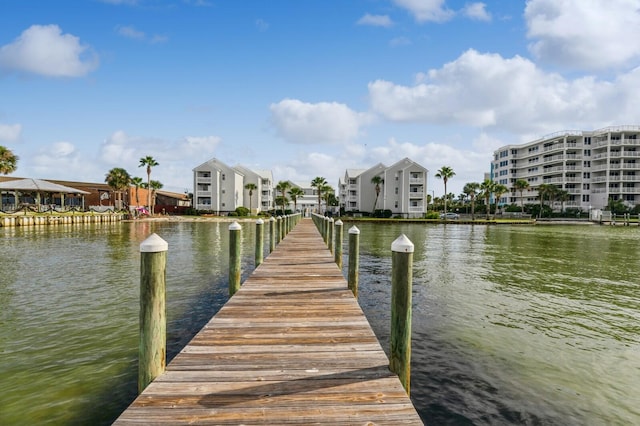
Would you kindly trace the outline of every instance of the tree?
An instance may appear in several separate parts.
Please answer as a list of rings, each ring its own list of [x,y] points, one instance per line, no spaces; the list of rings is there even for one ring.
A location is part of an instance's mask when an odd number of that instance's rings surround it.
[[[247,183],[244,187],[249,193],[249,201],[250,205],[249,210],[251,215],[252,209],[252,199],[253,191],[257,189],[257,185],[253,183]]]
[[[19,157],[15,155],[12,151],[3,146],[0,146],[0,174],[6,175],[14,172],[17,168],[17,164]]]
[[[498,210],[499,202],[501,197],[504,193],[508,192],[508,188],[505,185],[496,183],[493,188],[494,195],[496,200],[495,202],[496,206],[495,210],[495,214],[497,214]]]
[[[319,176],[314,178],[311,182],[311,187],[316,188],[317,192],[318,200],[318,209],[317,213],[320,214],[321,208],[321,196],[322,192],[321,188],[327,184],[327,180],[323,177],[319,177]]]
[[[281,196],[280,201],[281,201],[282,209],[283,215],[285,211],[285,206],[288,201],[285,194],[287,190],[291,187],[291,183],[288,181],[279,181],[277,185],[276,186],[276,190],[281,192]]]
[[[304,196],[304,190],[301,188],[296,186],[296,187],[291,188],[289,191],[289,195],[294,204],[294,210],[297,211],[297,200],[302,197]]]
[[[543,209],[545,195],[546,196],[550,199],[555,191],[556,191],[556,187],[553,185],[544,183],[538,186],[538,195],[540,199],[540,208],[539,217],[542,217],[542,213]]]
[[[373,213],[375,213],[376,207],[377,207],[377,203],[381,189],[381,185],[384,184],[384,179],[380,176],[373,176],[371,180],[371,182],[374,186],[376,197],[374,203]]]
[[[139,167],[143,167],[146,166],[147,180],[147,188],[151,189],[151,183],[150,176],[152,168],[159,165],[155,159],[151,156],[147,156],[140,159]],[[151,193],[149,190],[148,195],[148,205],[150,209],[150,214],[153,214],[153,209],[151,209]]]
[[[140,177],[132,177],[130,183],[135,187],[136,207],[140,207],[139,200],[138,191],[141,186],[143,183],[143,179]]]
[[[122,209],[122,200],[123,202],[122,192],[128,188],[131,182],[131,177],[125,169],[121,168],[113,168],[107,173],[105,177],[105,181],[114,191],[116,195],[116,208]]]
[[[447,183],[449,179],[456,175],[451,167],[447,166],[443,166],[435,175],[436,178],[443,180],[444,186],[444,192],[445,196],[444,205],[444,213],[447,213],[447,201],[446,197],[447,193]]]
[[[464,185],[463,191],[469,198],[471,202],[471,210],[472,220],[475,220],[475,200],[480,184],[476,182],[471,182]]]
[[[161,182],[155,180],[151,180],[150,183],[150,189],[152,192],[152,203],[151,207],[150,214],[154,212],[154,210],[156,202],[157,191],[161,189],[162,189],[163,185]]]
[[[529,188],[529,182],[523,179],[517,179],[514,184],[514,189],[520,192],[521,204],[521,211],[524,215],[524,206],[523,191]]]
[[[489,220],[491,211],[490,206],[490,196],[493,191],[496,183],[489,179],[486,179],[481,183],[479,188],[484,199],[485,199],[487,220]]]
[[[327,211],[329,206],[334,204],[333,203],[335,202],[336,198],[334,193],[334,189],[331,185],[326,184],[321,187],[321,191],[323,195],[323,198],[325,202],[325,211]]]
[[[570,195],[568,191],[559,189],[557,190],[556,190],[554,194],[555,198],[559,200],[561,203],[561,213],[564,213],[564,203],[569,200]]]

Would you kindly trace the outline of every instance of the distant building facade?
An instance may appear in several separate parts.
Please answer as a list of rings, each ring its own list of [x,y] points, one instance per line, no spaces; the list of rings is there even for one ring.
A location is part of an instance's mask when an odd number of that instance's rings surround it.
[[[193,169],[194,186],[193,201],[193,207],[197,210],[213,211],[219,214],[225,214],[234,211],[238,206],[252,209],[252,214],[256,214],[262,211],[269,210],[273,207],[273,179],[270,171],[254,171],[240,165],[232,167],[215,158],[213,158]],[[250,190],[246,188],[247,184],[253,184],[256,189]]]
[[[507,187],[510,191],[498,200],[498,204],[528,204],[539,203],[538,187],[542,184],[550,184],[568,193],[566,199],[553,201],[551,207],[558,211],[561,207],[585,210],[606,208],[610,199],[621,200],[630,207],[640,204],[640,125],[614,126],[592,131],[565,131],[557,132],[531,142],[517,145],[507,145],[495,151],[491,166],[490,179]],[[529,188],[522,193],[515,189],[515,183],[519,178],[529,182]]]
[[[420,218],[424,216],[427,207],[426,198],[426,193],[428,170],[424,167],[409,158],[405,158],[388,167],[380,163],[366,170],[347,169],[339,182],[340,203],[345,212],[372,212],[376,210],[390,210],[395,215],[410,218]],[[382,180],[380,187],[380,192],[376,198],[375,184],[371,180],[378,175]]]

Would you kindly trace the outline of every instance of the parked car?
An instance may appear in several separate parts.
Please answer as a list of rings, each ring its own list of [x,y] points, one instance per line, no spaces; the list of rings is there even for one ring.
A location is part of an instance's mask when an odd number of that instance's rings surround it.
[[[451,212],[447,212],[447,213],[440,214],[440,219],[448,219],[446,220],[455,219],[459,219],[459,214]]]

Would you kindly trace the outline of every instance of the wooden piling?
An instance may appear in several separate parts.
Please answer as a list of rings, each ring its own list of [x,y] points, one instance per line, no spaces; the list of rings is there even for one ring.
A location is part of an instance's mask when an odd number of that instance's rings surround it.
[[[328,228],[327,245],[329,250],[333,255],[333,240],[334,222],[333,218],[329,218],[328,223]]]
[[[166,361],[166,263],[168,246],[167,242],[154,233],[140,244],[141,260],[140,299],[140,322],[138,391],[142,392],[156,377],[164,372]]]
[[[412,269],[414,244],[403,234],[392,243],[392,278],[391,301],[391,331],[390,340],[391,344],[390,359],[390,370],[397,374],[408,395],[410,395],[410,377],[411,343],[412,292]]]
[[[341,271],[343,264],[342,257],[342,252],[343,230],[343,222],[339,219],[334,223],[335,231],[335,236],[334,257],[335,261]]]
[[[232,296],[239,290],[241,281],[241,227],[235,220],[229,227],[230,234],[229,243],[229,295]]]
[[[275,234],[276,228],[276,220],[273,216],[269,219],[270,227],[269,231],[270,237],[270,245],[269,249],[271,254],[274,250],[276,245],[276,238]]]
[[[263,262],[264,232],[264,222],[261,218],[256,221],[256,231],[255,254],[255,267],[258,267]]]
[[[282,219],[279,215],[276,219],[276,244],[279,244],[282,238],[281,229],[282,223]]]
[[[348,270],[348,287],[353,293],[356,299],[358,295],[359,267],[359,238],[360,230],[355,226],[353,226],[348,230],[349,236]]]

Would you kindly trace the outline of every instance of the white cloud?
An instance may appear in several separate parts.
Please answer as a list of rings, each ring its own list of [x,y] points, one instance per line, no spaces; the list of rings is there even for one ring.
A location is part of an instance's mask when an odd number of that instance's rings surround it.
[[[488,22],[492,20],[491,14],[487,12],[486,8],[486,4],[481,2],[472,3],[468,4],[462,9],[462,13],[469,18],[475,20],[484,21]]]
[[[270,109],[273,123],[279,135],[289,142],[297,144],[330,143],[343,143],[355,139],[359,134],[361,125],[367,122],[366,115],[353,111],[344,104],[323,102],[314,104],[306,103],[293,99],[286,99],[275,104],[271,104]]]
[[[405,37],[397,37],[391,40],[390,39],[389,45],[393,47],[404,46],[409,45],[411,44],[411,40]]]
[[[78,37],[68,34],[63,34],[60,28],[56,25],[33,25],[22,33],[14,42],[0,47],[0,69],[11,71],[24,72],[55,77],[75,77],[84,76],[98,67],[98,58],[88,45],[81,44]]]
[[[19,124],[12,124],[12,125],[0,123],[0,142],[16,142],[20,140],[22,130],[22,126]]]
[[[529,132],[547,132],[551,129],[582,128],[593,128],[613,122],[636,122],[638,117],[632,114],[639,102],[634,96],[634,84],[640,83],[640,68],[619,77],[613,82],[601,81],[589,76],[571,80],[554,73],[548,73],[538,68],[533,62],[518,56],[506,59],[497,54],[482,54],[470,49],[454,61],[434,70],[419,75],[414,86],[405,86],[382,80],[369,83],[371,109],[390,121],[465,125],[483,128],[493,127],[518,133]]]
[[[528,29],[528,37],[534,41],[530,46],[531,52],[540,60],[574,69],[600,69],[615,68],[637,62],[640,57],[640,0],[630,0],[588,1],[583,0],[528,0],[525,13]]]
[[[262,19],[257,19],[255,23],[257,29],[261,32],[267,31],[269,28],[269,23]]]
[[[148,35],[144,32],[139,30],[132,26],[117,26],[115,30],[117,34],[126,38],[142,41],[146,41],[153,44],[157,43],[166,42],[168,39],[168,37],[160,35],[154,35],[152,36]]]
[[[120,26],[116,27],[116,32],[120,35],[127,38],[142,40],[145,39],[145,33],[136,29],[132,26]]]
[[[393,26],[393,22],[388,15],[372,15],[367,13],[357,21],[357,25],[364,25],[385,27],[387,28]]]
[[[456,14],[445,6],[445,0],[394,0],[395,4],[409,11],[415,18],[419,22],[425,22],[429,21],[436,22],[443,22],[452,18]]]

